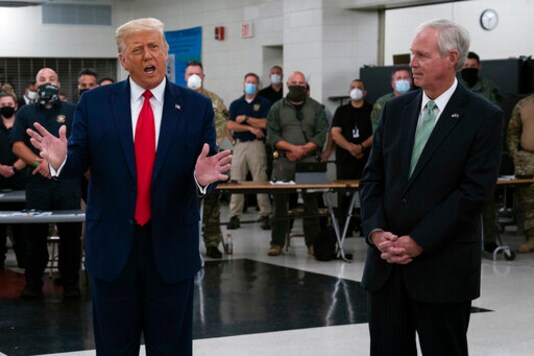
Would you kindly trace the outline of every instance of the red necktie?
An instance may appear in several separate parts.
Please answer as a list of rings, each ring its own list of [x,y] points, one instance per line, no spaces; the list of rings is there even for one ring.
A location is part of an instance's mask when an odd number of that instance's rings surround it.
[[[152,175],[155,158],[155,151],[156,143],[155,134],[154,117],[150,102],[150,98],[154,95],[148,90],[143,93],[144,100],[142,108],[140,112],[136,127],[134,143],[137,174],[137,193],[135,213],[135,221],[142,226],[146,224],[151,219],[151,197],[150,199]]]

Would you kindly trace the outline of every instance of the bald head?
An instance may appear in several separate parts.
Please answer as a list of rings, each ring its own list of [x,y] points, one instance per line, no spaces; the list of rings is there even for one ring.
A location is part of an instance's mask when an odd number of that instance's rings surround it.
[[[36,87],[38,87],[44,84],[50,83],[56,85],[59,89],[60,85],[57,74],[53,69],[47,67],[40,69],[36,76],[36,84],[35,82]]]
[[[288,87],[291,86],[301,86],[306,87],[306,79],[304,73],[303,73],[299,71],[294,71],[289,77],[287,83]]]

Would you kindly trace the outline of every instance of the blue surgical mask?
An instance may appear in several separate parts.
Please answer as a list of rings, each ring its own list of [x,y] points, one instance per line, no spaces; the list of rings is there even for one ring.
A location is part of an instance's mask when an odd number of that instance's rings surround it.
[[[395,91],[396,91],[401,94],[403,94],[409,91],[411,86],[409,81],[404,79],[399,80],[395,81]]]
[[[250,83],[246,83],[245,86],[245,93],[248,95],[254,95],[256,91],[256,85]]]

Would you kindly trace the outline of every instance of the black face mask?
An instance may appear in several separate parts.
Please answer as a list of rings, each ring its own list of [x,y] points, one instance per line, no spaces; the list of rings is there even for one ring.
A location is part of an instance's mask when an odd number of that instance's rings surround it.
[[[462,79],[466,82],[469,87],[473,87],[476,83],[478,80],[478,68],[465,68],[461,70],[461,75]]]
[[[46,106],[50,104],[54,104],[60,100],[59,95],[59,89],[56,85],[49,83],[42,85],[38,87],[37,91],[39,95],[39,104]]]
[[[294,86],[288,86],[289,92],[287,95],[287,99],[294,102],[301,102],[305,100],[307,96],[307,89],[306,87],[294,85]]]
[[[13,107],[8,106],[0,108],[0,115],[5,118],[12,118],[15,112],[15,108]]]

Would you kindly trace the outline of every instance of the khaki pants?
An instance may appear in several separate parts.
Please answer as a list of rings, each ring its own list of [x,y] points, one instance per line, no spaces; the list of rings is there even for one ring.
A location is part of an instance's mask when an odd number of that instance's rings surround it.
[[[244,142],[238,142],[234,148],[233,155],[231,173],[231,179],[238,181],[244,181],[248,172],[250,172],[253,181],[264,181],[268,180],[266,173],[266,155],[265,144],[259,140]],[[232,194],[230,204],[230,217],[236,216],[241,217],[244,204],[244,194]],[[268,194],[257,194],[257,199],[260,210],[259,213],[260,217],[267,216],[271,213],[271,205]]]

